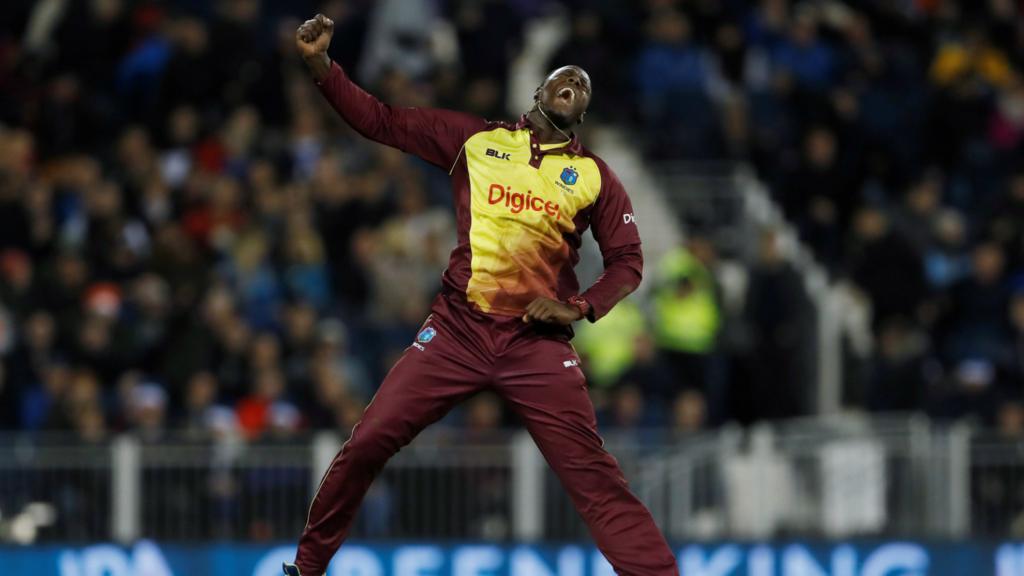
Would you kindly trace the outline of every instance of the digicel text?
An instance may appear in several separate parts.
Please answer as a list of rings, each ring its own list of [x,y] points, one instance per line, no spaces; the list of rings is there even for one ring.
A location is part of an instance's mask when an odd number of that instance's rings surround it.
[[[542,212],[560,219],[560,213],[558,204],[533,196],[531,190],[524,194],[520,192],[512,192],[511,188],[498,184],[490,184],[488,199],[489,204],[494,205],[502,203],[515,215],[525,210]]]

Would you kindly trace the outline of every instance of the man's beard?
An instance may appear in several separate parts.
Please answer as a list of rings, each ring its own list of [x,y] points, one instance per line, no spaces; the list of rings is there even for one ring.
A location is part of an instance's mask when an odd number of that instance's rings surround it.
[[[575,119],[570,118],[560,113],[554,111],[545,107],[539,102],[538,102],[537,106],[543,114],[554,126],[560,130],[570,130],[576,123]]]

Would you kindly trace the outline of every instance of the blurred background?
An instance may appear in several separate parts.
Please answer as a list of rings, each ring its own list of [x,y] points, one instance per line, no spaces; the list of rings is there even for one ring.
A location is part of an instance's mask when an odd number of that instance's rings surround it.
[[[319,477],[427,313],[455,235],[448,176],[416,159],[359,138],[327,107],[294,52],[294,29],[318,11],[337,22],[330,55],[370,91],[392,105],[449,107],[496,119],[514,119],[531,107],[533,90],[552,67],[575,63],[590,71],[595,95],[581,135],[616,171],[632,196],[646,250],[644,286],[598,324],[578,326],[576,341],[607,444],[679,553],[684,575],[975,574],[1024,575],[1024,485],[1024,7],[1018,0],[292,0],[5,0],[0,11],[0,543],[0,559],[26,573],[77,576],[277,573],[267,554],[289,558]],[[543,461],[497,397],[485,393],[468,401],[397,456],[368,495],[355,535],[365,546],[336,563],[331,574],[392,574],[409,540],[437,553],[437,569],[463,574],[451,540],[498,552],[491,569],[503,574],[606,575],[604,564],[560,560],[571,551],[590,554],[585,529]],[[585,283],[600,273],[600,257],[590,242],[579,274]]]

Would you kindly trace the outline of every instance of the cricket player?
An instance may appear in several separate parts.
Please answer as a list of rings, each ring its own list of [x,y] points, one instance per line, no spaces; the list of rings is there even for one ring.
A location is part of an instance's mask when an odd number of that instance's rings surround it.
[[[600,549],[620,576],[679,576],[674,557],[646,508],[630,491],[616,460],[604,448],[577,355],[570,343],[572,322],[583,319],[595,322],[638,286],[642,272],[641,244],[630,200],[613,171],[582,144],[571,129],[582,121],[591,98],[591,81],[584,70],[570,65],[553,71],[534,94],[534,106],[516,122],[492,122],[454,111],[389,107],[358,87],[327,54],[335,24],[321,14],[299,26],[295,41],[318,87],[337,113],[362,136],[422,158],[450,173],[457,220],[457,243],[443,277],[443,289],[417,336],[390,371],[346,443],[327,470],[312,501],[294,565],[285,565],[286,575],[321,576],[348,533],[364,495],[390,457],[457,404],[480,390],[491,389],[512,406],[567,490]],[[573,271],[582,235],[590,227],[603,255],[604,274],[582,294]]]

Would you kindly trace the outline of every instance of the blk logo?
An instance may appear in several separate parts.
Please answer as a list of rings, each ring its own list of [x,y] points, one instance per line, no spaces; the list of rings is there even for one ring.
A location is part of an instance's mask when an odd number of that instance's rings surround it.
[[[510,153],[506,152],[500,152],[494,149],[488,148],[486,151],[486,156],[504,160],[510,161]]]

